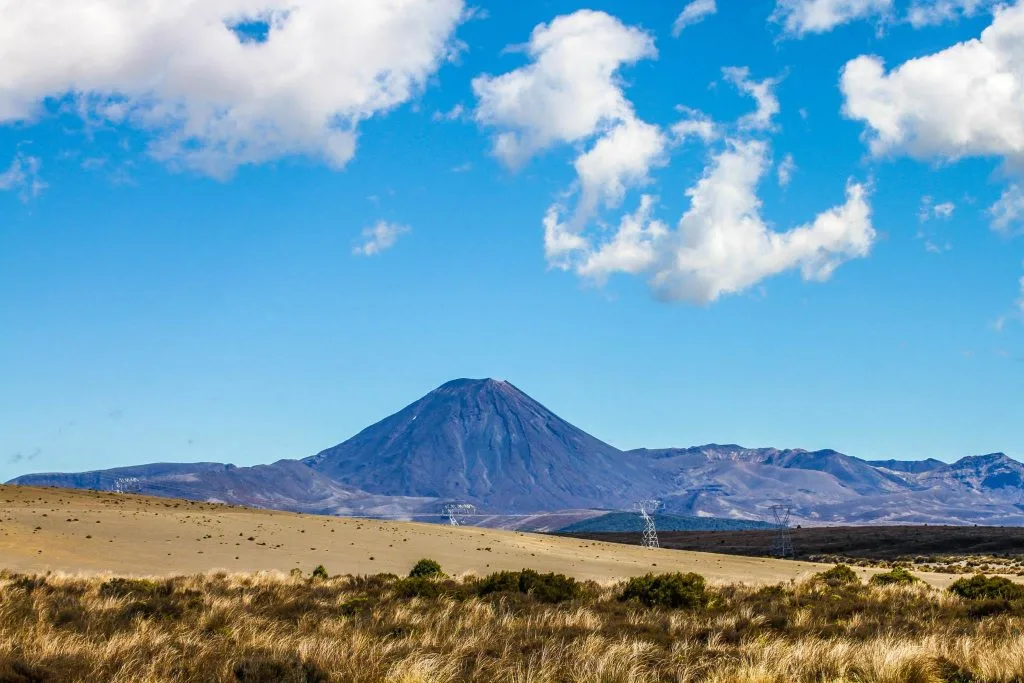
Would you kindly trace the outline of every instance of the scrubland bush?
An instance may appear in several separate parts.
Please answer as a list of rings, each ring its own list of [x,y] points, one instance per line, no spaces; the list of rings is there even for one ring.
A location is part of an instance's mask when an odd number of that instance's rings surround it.
[[[445,575],[439,563],[430,559],[421,559],[413,567],[409,574],[409,578],[423,578],[444,577]]]
[[[819,573],[814,576],[814,580],[829,586],[834,587],[852,584],[860,584],[859,579],[855,571],[845,564],[838,564],[831,568]]]
[[[989,577],[982,574],[977,574],[971,577],[959,579],[948,588],[948,592],[968,600],[1024,600],[1024,586],[1003,577]]]
[[[871,585],[879,586],[903,584],[912,584],[920,580],[904,568],[897,566],[886,572],[877,574],[871,577],[870,582]]]
[[[623,601],[635,600],[648,607],[661,607],[673,609],[686,608],[698,608],[706,605],[708,598],[703,577],[694,573],[670,573],[657,575],[653,574],[631,578],[626,584],[620,598]]]
[[[488,575],[478,582],[476,589],[477,595],[484,596],[495,593],[519,593],[526,594],[543,603],[555,604],[577,598],[581,592],[580,586],[574,579],[561,574],[549,573],[541,574],[533,570],[525,569],[519,572],[504,571]]]

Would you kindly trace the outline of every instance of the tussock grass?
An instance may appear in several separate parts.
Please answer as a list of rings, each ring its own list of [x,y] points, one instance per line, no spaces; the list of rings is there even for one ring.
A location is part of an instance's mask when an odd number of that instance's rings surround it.
[[[57,681],[126,683],[240,681],[247,683],[409,682],[506,681],[510,683],[617,682],[830,682],[1024,682],[1024,604],[1006,601],[1002,609],[979,616],[976,602],[917,583],[880,586],[817,580],[769,587],[703,586],[701,600],[649,602],[683,606],[672,608],[629,598],[625,585],[575,584],[564,600],[551,602],[551,586],[563,586],[557,578],[518,577],[402,578],[393,575],[316,577],[294,574],[214,574],[157,580],[0,574],[0,683]]]

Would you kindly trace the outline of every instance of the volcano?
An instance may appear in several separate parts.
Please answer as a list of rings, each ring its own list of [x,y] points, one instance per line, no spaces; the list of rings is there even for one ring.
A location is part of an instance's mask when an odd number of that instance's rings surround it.
[[[397,413],[369,427],[352,438],[303,461],[314,470],[344,485],[379,494],[466,500],[492,511],[528,512],[579,507],[626,507],[639,497],[652,495],[660,486],[646,459],[621,451],[573,426],[507,381],[459,379],[444,384]]]

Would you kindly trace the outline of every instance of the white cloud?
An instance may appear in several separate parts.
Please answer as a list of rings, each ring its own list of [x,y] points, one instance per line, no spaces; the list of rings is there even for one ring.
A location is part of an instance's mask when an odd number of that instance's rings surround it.
[[[411,100],[456,48],[452,33],[463,17],[463,0],[390,0],[377,2],[301,0],[0,0],[0,62],[0,123],[37,117],[46,99],[72,96],[90,117],[131,125],[152,135],[150,152],[163,161],[226,177],[239,165],[258,163],[291,155],[303,155],[319,159],[338,169],[354,155],[358,123]],[[243,21],[264,22],[265,41],[241,35],[234,29]]]
[[[845,64],[841,80],[845,115],[868,125],[867,138],[873,154],[903,153],[916,158],[951,160],[972,156],[1000,156],[1012,167],[1024,170],[1024,49],[1024,2],[1013,7],[997,10],[993,22],[978,39],[963,42],[936,53],[905,62],[887,73],[881,60],[873,56],[861,56]]]
[[[997,0],[914,0],[907,12],[907,20],[915,29],[955,21],[963,17],[972,17],[980,11],[987,9],[996,4]]]
[[[27,155],[19,152],[14,158],[7,170],[0,173],[0,191],[14,191],[18,193],[20,199],[24,202],[39,196],[48,186],[40,176],[41,162],[39,158]]]
[[[633,109],[623,93],[618,71],[622,67],[657,55],[652,36],[638,28],[625,26],[617,19],[602,12],[582,10],[558,17],[548,24],[540,24],[533,31],[525,51],[532,61],[527,65],[499,76],[483,75],[473,79],[473,88],[479,102],[475,115],[479,123],[505,129],[494,140],[495,153],[510,167],[517,167],[537,152],[557,143],[581,141],[634,117]]]
[[[687,4],[675,20],[672,27],[672,33],[673,37],[678,37],[685,27],[698,23],[717,12],[717,8],[715,0],[694,0]]]
[[[679,144],[691,138],[696,138],[706,144],[718,139],[720,135],[719,128],[711,118],[699,111],[683,105],[679,105],[675,108],[685,116],[671,126],[670,130]]]
[[[1020,292],[1020,296],[1016,303],[1018,311],[1021,315],[1024,315],[1024,277],[1021,277],[1019,281]]]
[[[953,202],[948,201],[939,203],[935,203],[933,197],[925,195],[921,199],[918,215],[919,220],[923,223],[933,219],[947,220],[951,219],[954,213],[956,206]]]
[[[749,75],[749,69],[745,67],[726,67],[721,70],[725,78],[741,92],[755,99],[757,105],[756,110],[746,115],[739,120],[738,125],[742,128],[753,130],[769,130],[773,125],[772,120],[780,112],[780,105],[774,91],[779,79],[765,79],[761,81],[751,81]]]
[[[951,218],[955,209],[955,204],[949,201],[937,204],[933,207],[933,212],[936,218],[947,220]]]
[[[780,187],[785,188],[791,183],[793,173],[797,170],[797,168],[792,154],[786,154],[783,159],[779,164],[777,170],[777,177]]]
[[[478,100],[477,121],[499,127],[494,151],[513,168],[535,153],[556,144],[574,144],[579,151],[574,162],[576,180],[548,210],[543,218],[545,255],[550,266],[572,272],[585,279],[600,283],[616,272],[646,277],[656,295],[664,299],[706,303],[750,288],[771,275],[798,268],[806,279],[826,280],[840,263],[868,254],[874,238],[864,186],[849,184],[845,203],[817,216],[810,224],[777,233],[762,219],[756,187],[771,167],[768,142],[745,138],[771,130],[780,106],[773,90],[777,80],[752,81],[747,68],[735,67],[722,70],[726,79],[757,102],[756,110],[725,128],[694,109],[678,107],[684,117],[667,131],[639,119],[623,91],[617,72],[622,66],[656,54],[650,36],[602,13],[583,10],[536,27],[526,50],[534,61],[502,76],[482,76],[473,81]],[[713,155],[702,179],[688,193],[691,205],[674,230],[654,216],[656,200],[650,193],[641,196],[637,210],[620,218],[612,233],[597,217],[601,211],[620,207],[629,190],[649,184],[651,171],[665,164],[672,147],[692,138],[716,145],[726,130],[736,132],[719,153]]]
[[[363,229],[362,233],[363,243],[352,250],[354,255],[372,256],[380,253],[394,246],[401,235],[411,232],[410,227],[381,220],[374,225]]]
[[[840,25],[853,21],[886,14],[892,10],[893,0],[777,0],[772,19],[783,24],[786,33],[799,37],[811,33],[826,33]]]
[[[687,193],[691,204],[674,230],[651,218],[652,198],[644,196],[637,212],[624,218],[616,233],[607,241],[595,243],[595,235],[573,234],[573,242],[563,244],[561,266],[600,283],[614,272],[647,276],[654,293],[664,300],[709,303],[724,295],[743,292],[767,278],[792,269],[799,269],[805,280],[827,280],[839,265],[849,259],[868,256],[875,237],[864,185],[848,184],[846,203],[819,214],[812,222],[781,233],[771,229],[761,216],[761,204],[755,188],[770,167],[767,142],[752,140],[729,140],[726,149],[714,155],[702,178]],[[548,214],[545,227],[557,233],[557,214]]]
[[[660,128],[631,117],[620,124],[596,141],[592,147],[576,159],[575,166],[581,187],[580,213],[587,218],[602,201],[608,209],[621,205],[627,188],[647,183],[650,168],[664,163],[667,141]]]
[[[435,111],[432,117],[433,120],[439,122],[446,122],[457,121],[463,118],[465,112],[465,108],[460,102],[447,111]]]
[[[1012,184],[1003,192],[1001,196],[987,211],[990,217],[992,229],[1003,234],[1010,234],[1016,228],[1024,227],[1024,192],[1018,184]]]

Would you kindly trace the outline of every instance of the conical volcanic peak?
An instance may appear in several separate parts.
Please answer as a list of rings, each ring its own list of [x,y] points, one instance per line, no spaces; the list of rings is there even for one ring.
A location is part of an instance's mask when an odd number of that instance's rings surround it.
[[[620,507],[655,488],[654,476],[648,468],[635,467],[636,459],[574,427],[508,382],[490,379],[460,379],[446,383],[404,409],[359,433],[353,438],[306,460],[307,464],[337,480],[372,492],[387,491],[389,495],[425,496],[466,499],[498,512],[566,509],[573,507]]]

